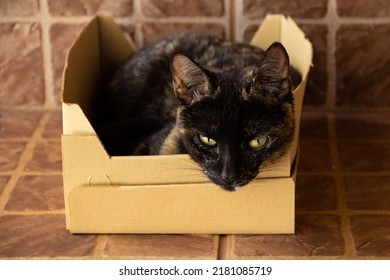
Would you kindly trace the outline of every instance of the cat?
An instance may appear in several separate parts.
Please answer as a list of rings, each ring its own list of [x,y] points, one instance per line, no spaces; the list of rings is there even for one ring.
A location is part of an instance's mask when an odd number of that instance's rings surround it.
[[[142,49],[119,68],[110,84],[107,96],[108,117],[100,129],[101,139],[110,155],[160,155],[188,153],[211,181],[225,190],[234,191],[248,183],[258,175],[259,171],[281,158],[287,151],[293,139],[294,129],[293,86],[299,84],[300,78],[298,72],[290,68],[288,54],[281,43],[275,42],[265,51],[253,46],[242,43],[226,41],[216,37],[190,34],[166,38]]]

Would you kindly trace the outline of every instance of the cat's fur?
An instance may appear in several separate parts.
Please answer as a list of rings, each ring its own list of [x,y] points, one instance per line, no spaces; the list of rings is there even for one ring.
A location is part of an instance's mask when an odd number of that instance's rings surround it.
[[[294,130],[292,83],[288,55],[281,43],[275,43],[265,52],[253,46],[225,41],[214,37],[194,35],[182,35],[165,39],[147,47],[137,53],[118,70],[110,86],[108,106],[111,110],[107,121],[100,129],[102,141],[111,155],[122,155],[135,154],[142,155],[188,153],[202,169],[204,174],[213,182],[226,190],[234,190],[248,183],[259,173],[259,169],[264,168],[278,159],[286,152],[293,138]]]

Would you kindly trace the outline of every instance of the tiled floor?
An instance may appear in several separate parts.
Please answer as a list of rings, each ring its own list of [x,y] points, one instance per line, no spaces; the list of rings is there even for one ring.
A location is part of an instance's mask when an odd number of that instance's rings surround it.
[[[34,258],[87,259],[279,259],[390,259],[390,113],[338,114],[304,113],[302,124],[301,150],[296,192],[296,235],[231,235],[227,236],[209,235],[72,235],[65,229],[60,150],[61,111],[48,111],[8,110],[2,109],[0,116],[0,259]]]

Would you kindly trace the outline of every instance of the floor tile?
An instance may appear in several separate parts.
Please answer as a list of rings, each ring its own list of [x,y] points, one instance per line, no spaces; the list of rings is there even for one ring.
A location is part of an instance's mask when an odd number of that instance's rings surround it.
[[[62,112],[60,111],[54,111],[50,113],[50,117],[48,122],[45,127],[42,133],[42,137],[46,139],[51,139],[60,140],[60,137],[62,133]]]
[[[349,176],[344,178],[347,204],[349,209],[358,210],[381,210],[390,211],[390,176]]]
[[[64,209],[63,193],[62,180],[62,176],[22,176],[17,182],[4,209],[7,210],[16,211],[37,210],[59,210]]]
[[[335,182],[333,177],[329,176],[306,176],[298,174],[297,178],[296,187],[296,204],[295,206],[297,211],[318,211],[335,210],[337,207],[337,195]]]
[[[96,241],[96,236],[90,235],[71,235],[65,228],[65,220],[63,215],[34,215],[28,216],[10,215],[0,216],[0,258],[12,258],[19,257],[23,258],[36,257],[42,258],[61,257],[87,257],[92,255]]]
[[[339,139],[358,140],[371,140],[390,139],[390,114],[379,114],[372,113],[368,114],[338,114],[335,119],[336,119],[335,123],[337,136]]]
[[[353,235],[356,253],[357,256],[371,256],[390,257],[390,215],[359,215],[350,217],[352,235]]]
[[[330,145],[328,142],[324,143],[303,142],[300,144],[299,159],[298,168],[299,172],[327,172],[332,171],[333,167],[332,161],[330,153]]]
[[[25,143],[23,142],[17,141],[19,142],[0,142],[0,171],[11,171],[15,169],[19,161],[19,159],[22,153],[25,148]]]
[[[43,171],[53,171],[57,172],[62,171],[62,164],[61,145],[60,141],[47,141],[43,142],[38,142],[36,146],[32,157],[25,168],[25,171],[29,172],[36,171],[42,172]]]
[[[9,106],[16,106],[43,105],[45,100],[44,76],[42,43],[41,39],[42,33],[40,22],[21,22],[10,22],[0,23],[0,58],[1,72],[0,95],[0,104],[2,107]],[[3,4],[3,0],[0,3]]]
[[[26,138],[30,137],[33,133],[43,113],[34,111],[12,110],[1,110],[0,115],[0,139],[21,138]]]
[[[388,142],[347,142],[349,143],[343,142],[339,143],[339,152],[343,171],[364,172],[377,172],[390,171],[390,141]]]
[[[2,194],[6,184],[7,184],[10,178],[10,176],[7,176],[3,175],[5,176],[0,176],[0,197],[1,195]]]
[[[298,257],[334,256],[341,256],[344,252],[344,242],[341,235],[340,220],[339,216],[329,215],[296,215],[296,233],[293,235],[241,235],[231,236],[234,240],[231,245],[231,254],[233,258],[259,258],[267,256],[279,257],[278,256]]]
[[[114,257],[125,257],[135,259],[217,259],[218,236],[206,235],[113,235],[108,237],[107,244],[104,252],[105,256]]]

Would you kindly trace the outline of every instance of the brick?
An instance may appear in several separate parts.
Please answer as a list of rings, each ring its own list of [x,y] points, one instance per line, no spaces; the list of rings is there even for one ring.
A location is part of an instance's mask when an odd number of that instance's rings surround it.
[[[42,105],[45,99],[44,86],[43,61],[41,42],[41,26],[37,23],[2,23],[0,26],[0,73],[1,80],[0,87],[0,106],[33,105]]]

